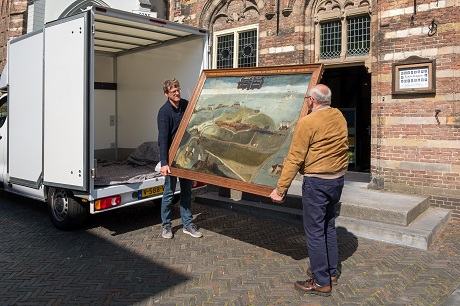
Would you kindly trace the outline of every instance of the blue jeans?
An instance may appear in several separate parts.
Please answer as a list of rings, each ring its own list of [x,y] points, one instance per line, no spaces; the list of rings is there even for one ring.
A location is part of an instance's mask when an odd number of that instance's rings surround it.
[[[344,178],[332,179],[323,179],[312,177],[304,177],[302,188],[303,217],[304,223],[304,228],[307,239],[307,245],[312,273],[317,283],[322,286],[330,286],[330,276],[337,276],[338,256],[338,249],[337,236],[335,224],[335,218],[336,204],[339,202],[344,184]]]
[[[173,176],[165,176],[164,191],[161,206],[161,210],[162,226],[164,227],[171,226],[172,209],[174,192],[176,191],[177,178]],[[192,181],[185,179],[180,178],[179,180],[181,189],[180,208],[180,212],[182,223],[184,227],[188,227],[192,223],[193,217],[190,209],[191,207],[191,195]]]

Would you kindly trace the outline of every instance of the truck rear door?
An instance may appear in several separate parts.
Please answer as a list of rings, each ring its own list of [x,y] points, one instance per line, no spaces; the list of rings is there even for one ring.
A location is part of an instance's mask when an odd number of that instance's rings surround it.
[[[90,108],[92,96],[91,85],[93,81],[93,76],[90,68],[93,63],[92,38],[92,20],[91,10],[81,14],[47,24],[44,33],[44,130],[44,149],[43,153],[44,167],[44,181],[46,185],[84,191],[89,191],[89,140]]]
[[[37,31],[11,40],[9,44],[8,57],[9,76],[8,99],[8,110],[8,128],[8,135],[2,135],[8,137],[8,163],[9,183],[38,189],[41,182],[42,168],[42,92],[43,66],[43,31]]]

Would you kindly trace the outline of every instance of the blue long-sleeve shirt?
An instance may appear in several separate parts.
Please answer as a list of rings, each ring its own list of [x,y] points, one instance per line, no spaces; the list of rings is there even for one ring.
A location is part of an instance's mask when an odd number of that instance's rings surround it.
[[[177,109],[167,100],[163,106],[159,109],[157,120],[159,134],[158,135],[158,143],[159,147],[160,157],[161,166],[169,165],[169,160],[168,156],[169,150],[178,128],[188,104],[189,100],[181,99],[179,103],[179,107]]]

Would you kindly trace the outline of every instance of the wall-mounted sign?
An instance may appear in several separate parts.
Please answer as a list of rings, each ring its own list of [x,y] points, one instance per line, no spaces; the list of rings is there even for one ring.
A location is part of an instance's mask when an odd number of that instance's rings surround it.
[[[435,93],[435,60],[429,60],[413,56],[403,61],[393,64],[393,75],[392,94]]]

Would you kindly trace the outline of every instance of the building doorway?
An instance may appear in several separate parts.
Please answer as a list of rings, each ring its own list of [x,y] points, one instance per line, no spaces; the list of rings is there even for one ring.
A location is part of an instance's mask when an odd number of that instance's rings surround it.
[[[342,110],[347,121],[349,133],[349,141],[350,147],[349,152],[349,170],[357,172],[370,172],[371,134],[370,136],[371,120],[371,74],[367,72],[366,66],[354,66],[352,67],[326,68],[320,83],[327,85],[332,90],[332,107]]]

